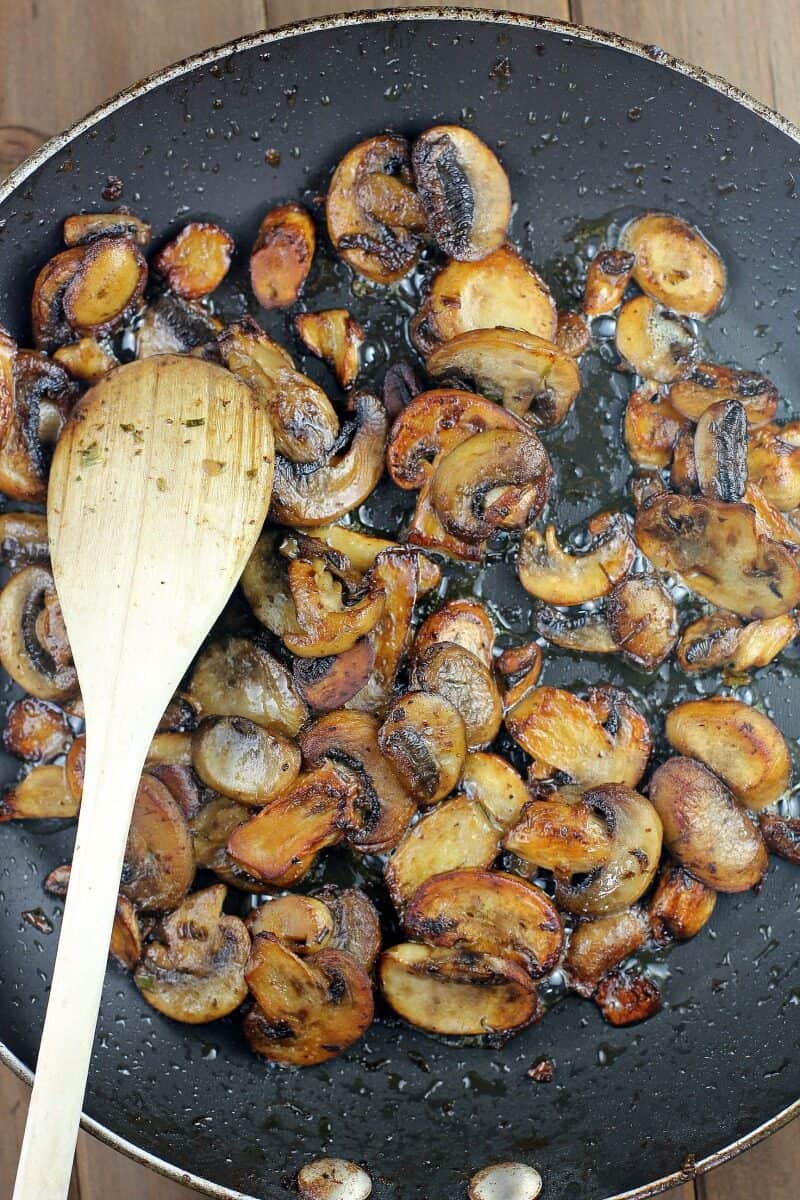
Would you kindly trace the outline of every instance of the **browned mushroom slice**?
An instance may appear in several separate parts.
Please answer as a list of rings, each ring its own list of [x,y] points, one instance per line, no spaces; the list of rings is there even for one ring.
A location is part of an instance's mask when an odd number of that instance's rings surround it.
[[[56,254],[40,269],[33,286],[31,305],[31,320],[34,345],[37,349],[50,352],[62,344],[71,340],[74,335],[66,319],[63,302],[67,287],[72,282],[88,251],[87,246],[76,246]]]
[[[257,1004],[245,1017],[244,1033],[252,1050],[271,1061],[299,1066],[308,1066],[326,1061],[343,1052],[366,1032],[372,1022],[374,1011],[372,987],[368,976],[348,954],[338,950],[324,949],[305,959],[300,959],[269,933],[255,937],[246,971],[247,984]]]
[[[392,946],[382,955],[379,965],[379,982],[384,999],[397,1014],[416,1027],[440,1035],[465,1036],[517,1031],[532,1023],[539,1015],[538,1001],[535,988],[526,971],[517,963],[499,956],[409,943]]]
[[[67,785],[65,770],[63,765],[48,764],[33,767],[30,773],[0,797],[0,822],[21,819],[75,818],[78,814],[79,804]]]
[[[744,502],[751,507],[754,513],[756,529],[760,536],[783,544],[795,552],[800,545],[800,526],[769,503],[758,485],[748,482],[744,496]]]
[[[388,421],[384,408],[378,398],[369,392],[359,392],[353,402],[353,435],[346,449],[310,471],[299,465],[279,456],[276,462],[271,511],[274,520],[296,527],[306,528],[333,521],[354,509],[371,493],[383,473]]]
[[[587,316],[596,317],[613,311],[621,302],[633,272],[635,257],[629,250],[607,250],[599,251],[589,264],[584,291],[583,308]]]
[[[548,974],[558,962],[563,944],[563,929],[557,909],[544,892],[534,885],[516,876],[496,871],[468,869],[452,871],[429,879],[415,893],[405,911],[404,926],[410,937],[430,944],[472,952],[494,954],[519,962],[533,978]]]
[[[542,604],[537,610],[534,619],[537,633],[551,643],[577,652],[602,654],[613,653],[617,648],[617,644],[609,629],[604,609],[569,611]],[[504,696],[506,708],[512,707],[522,695]]]
[[[634,507],[636,512],[645,507],[657,496],[665,494],[668,489],[659,471],[655,470],[647,470],[639,473],[632,479],[631,488]]]
[[[310,561],[295,560],[289,563],[288,579],[296,614],[296,624],[288,626],[282,635],[284,643],[291,652],[299,657],[308,658],[339,654],[352,648],[356,642],[371,632],[379,622],[385,610],[386,594],[373,575],[366,591],[361,597],[348,603],[344,601],[342,583],[331,571],[327,570],[323,558]]]
[[[771,719],[751,706],[731,697],[715,696],[703,700],[687,701],[677,705],[667,715],[665,729],[668,740],[678,752],[702,761],[723,780],[742,804],[751,809],[758,810],[778,800],[789,787],[792,772],[790,752],[783,734]]]
[[[434,276],[429,297],[420,312],[416,329],[421,353],[426,356],[437,342],[446,341],[471,330],[501,327],[523,330],[554,343],[556,336],[556,309],[548,287],[535,270],[510,246],[504,245],[477,262],[450,262]]]
[[[365,534],[351,527],[334,524],[310,529],[309,534],[345,556],[356,571],[366,574],[385,550],[402,551],[406,549],[398,543],[387,539]],[[421,553],[416,556],[418,567],[418,584],[420,595],[438,587],[442,579],[441,567]]]
[[[334,656],[296,660],[293,666],[293,680],[298,690],[310,708],[319,712],[326,712],[343,707],[368,684],[373,675],[375,659],[375,646],[369,638],[362,638],[349,649]]]
[[[371,713],[382,712],[389,701],[400,664],[410,639],[411,623],[418,592],[420,556],[414,552],[401,548],[380,552],[373,569],[376,582],[383,587],[386,597],[386,605],[383,616],[369,636],[374,652],[374,668],[370,679],[346,705],[351,708]]]
[[[563,772],[585,787],[618,782],[634,788],[646,770],[652,742],[648,723],[620,689],[605,686],[590,689],[587,700],[583,701],[569,691],[551,687],[539,687],[528,694],[505,715],[506,726],[513,737],[535,760],[534,768],[540,778],[555,771]]]
[[[502,704],[492,672],[476,655],[451,641],[432,644],[423,654],[415,659],[412,670],[412,686],[421,690],[439,694],[451,703],[461,715],[466,731],[467,746],[471,749],[479,749],[489,744],[495,737],[502,721]]]
[[[45,503],[50,455],[77,394],[76,385],[62,368],[44,355],[29,351],[17,351],[13,365],[13,399],[0,448],[0,488],[7,496],[34,503]],[[92,455],[90,447],[87,465],[91,465]]]
[[[798,621],[793,615],[785,615],[744,624],[740,619],[730,614],[714,613],[700,618],[685,627],[677,647],[677,659],[683,670],[693,672],[715,669],[726,669],[737,675],[767,665],[798,635]]]
[[[235,829],[228,842],[228,850],[233,859],[251,875],[274,887],[291,887],[307,873],[320,851],[341,841],[348,825],[350,812],[357,801],[359,782],[354,773],[327,761],[299,775],[295,782],[249,821]]]
[[[579,358],[589,349],[592,339],[591,331],[585,319],[578,313],[567,311],[563,311],[558,314],[557,328],[554,343],[562,352],[575,359]]]
[[[409,145],[405,138],[389,134],[383,134],[360,143],[345,154],[334,172],[327,195],[326,214],[329,235],[335,249],[356,272],[378,283],[387,284],[405,276],[416,264],[421,248],[419,235],[426,227],[425,211],[414,189]]]
[[[203,783],[221,793],[246,805],[264,806],[278,793],[293,783],[300,770],[300,752],[294,743],[270,732],[251,721],[241,717],[217,717],[204,719],[192,736],[192,765]]]
[[[444,801],[432,809],[408,830],[387,864],[385,871],[385,882],[395,906],[401,911],[409,899],[426,880],[436,875],[462,868],[485,868],[491,865],[499,852],[499,832],[478,801],[466,795],[460,795]]]
[[[8,709],[2,741],[9,752],[22,759],[34,763],[47,762],[65,753],[72,742],[72,731],[65,713],[59,708],[49,702],[31,697],[25,697],[14,702]]]
[[[263,884],[248,876],[255,886],[251,888],[239,880],[245,873],[234,864],[227,851],[228,840],[235,829],[251,818],[252,810],[226,797],[207,792],[202,795],[201,807],[188,819],[192,837],[197,868],[211,869],[233,884],[246,890],[263,891]]]
[[[313,222],[307,211],[296,203],[287,203],[270,210],[262,220],[250,256],[249,266],[251,287],[258,303],[268,309],[289,307],[297,301],[310,271],[316,246],[316,236]]]
[[[659,990],[649,978],[641,973],[612,971],[598,985],[594,998],[606,1021],[617,1028],[647,1020],[659,1010],[661,1003]]]
[[[482,602],[472,598],[456,598],[445,602],[423,621],[416,633],[413,648],[415,657],[422,657],[431,645],[446,642],[454,643],[468,649],[488,667],[492,667],[495,632],[491,618]]]
[[[13,575],[0,593],[0,663],[11,678],[32,695],[41,700],[64,700],[76,693],[78,684],[51,572],[44,565],[29,565]]]
[[[423,692],[410,692],[395,699],[390,706],[378,734],[378,744],[382,753],[387,757],[410,793],[421,803],[428,805],[436,803],[451,792],[460,778],[466,755],[466,739],[464,723],[458,710],[442,696]]]
[[[256,618],[281,640],[288,631],[300,632],[295,605],[289,587],[287,559],[278,552],[283,535],[282,531],[265,526],[256,544],[240,579],[240,586]]]
[[[96,383],[118,364],[116,357],[93,337],[85,337],[57,349],[53,355],[54,361],[64,368],[73,379],[91,385]]]
[[[766,848],[756,825],[736,803],[733,795],[717,775],[695,759],[678,757],[670,759],[655,771],[649,785],[650,800],[662,819],[665,846],[674,859],[698,879],[718,892],[741,892],[756,886],[766,872],[768,863]]]
[[[0,561],[9,566],[13,571],[24,565],[45,562],[49,559],[49,547],[46,516],[40,513],[11,511],[0,514]]]
[[[694,458],[699,489],[703,495],[713,499],[729,502],[742,500],[748,476],[747,443],[747,422],[744,407],[736,400],[727,400],[710,405],[699,418],[694,437]]]
[[[237,1008],[246,997],[245,969],[250,949],[250,938],[240,918],[221,913],[226,891],[225,885],[218,884],[187,897],[178,908],[161,922],[154,937],[147,946],[143,960],[134,974],[134,981],[145,1000],[158,1011],[174,1020],[191,1024],[205,1023],[226,1016]]]
[[[357,378],[360,363],[359,352],[365,337],[364,330],[345,308],[312,312],[299,313],[295,319],[296,329],[301,339],[310,351],[328,363],[335,375],[340,386],[345,389],[350,388]]]
[[[680,313],[703,318],[711,317],[719,308],[725,295],[726,277],[725,267],[718,253],[696,227],[676,215],[659,212],[647,212],[631,220],[620,233],[620,247],[634,254],[633,279],[648,296]]]
[[[770,380],[758,373],[702,362],[695,365],[688,377],[675,382],[669,390],[669,403],[682,415],[695,423],[709,406],[720,401],[736,400],[744,407],[750,428],[758,428],[774,419],[779,399],[777,390]]]
[[[196,660],[189,689],[190,698],[202,715],[241,716],[254,721],[271,732],[288,737],[295,736],[307,719],[308,711],[285,668],[259,646],[244,638],[230,637],[208,646]]]
[[[657,941],[665,941],[670,939],[687,940],[695,936],[707,923],[715,909],[717,894],[711,887],[690,875],[684,867],[668,861],[664,864],[659,875],[656,887],[650,900],[648,912],[653,935]]]
[[[343,824],[349,842],[354,849],[364,853],[380,853],[398,844],[417,808],[404,783],[381,752],[378,740],[379,722],[369,714],[342,709],[325,715],[304,730],[299,739],[305,763],[313,767],[330,759],[348,768],[348,778],[356,777],[357,785],[352,794],[350,809]]]
[[[486,397],[500,402],[513,413],[545,428],[556,426],[564,419],[580,390],[580,372],[575,360],[551,343],[532,334],[505,329],[468,331],[435,348],[427,358],[426,368],[433,377],[458,377],[468,379]]]
[[[573,789],[559,789],[548,799],[533,801],[529,799],[517,823],[506,833],[503,844],[506,849],[534,866],[556,872],[563,877],[595,871],[609,863],[613,852],[613,837],[607,810],[594,803],[592,792],[582,793]]]
[[[15,341],[5,329],[0,324],[0,444],[5,437],[13,412],[15,391],[14,370],[18,349]]]
[[[467,542],[482,542],[498,529],[524,529],[540,512],[547,500],[552,471],[547,453],[535,433],[496,429],[473,435],[442,458],[434,472],[430,495],[434,510],[448,532]]]
[[[690,374],[697,352],[697,342],[690,323],[686,318],[664,308],[647,296],[638,296],[624,304],[618,315],[615,336],[618,353],[633,371],[645,379],[669,384]]]
[[[663,468],[669,465],[675,443],[681,431],[689,429],[689,422],[658,390],[656,384],[647,384],[632,392],[627,403],[624,421],[624,436],[629,455],[636,465],[644,467]]]
[[[86,734],[80,734],[73,741],[67,753],[64,765],[66,784],[75,801],[80,801],[82,797],[83,782],[85,773],[86,741]]]
[[[759,816],[759,826],[766,846],[769,852],[777,855],[796,865],[800,865],[800,820],[783,816],[773,812],[762,812]]]
[[[587,522],[589,540],[581,550],[566,552],[559,545],[555,527],[549,524],[543,537],[537,530],[527,530],[521,542],[518,559],[518,574],[523,587],[538,599],[561,606],[577,605],[604,596],[629,571],[635,556],[635,546],[628,521],[622,513],[600,513]]]
[[[334,925],[328,947],[348,953],[367,973],[372,971],[381,949],[382,941],[381,924],[375,907],[364,893],[357,888],[339,889],[328,886],[317,894],[332,914]]]
[[[190,831],[185,816],[166,787],[151,775],[143,774],[139,783],[123,864],[120,892],[145,912],[161,912],[173,910],[180,904],[191,886],[195,871],[195,861]]]
[[[269,933],[294,952],[302,956],[316,952],[330,943],[334,928],[334,919],[330,908],[322,901],[310,896],[289,894],[269,900],[248,914],[245,924],[253,938],[262,933]]]
[[[760,533],[752,507],[742,503],[730,504],[706,498],[666,494],[656,497],[636,514],[635,537],[640,547],[654,565],[665,571],[678,573],[689,588],[712,603],[748,618],[755,619],[776,616],[789,611],[800,603],[800,564],[789,549]]]
[[[495,663],[505,683],[502,696],[504,707],[507,711],[521,700],[523,696],[537,685],[541,674],[543,659],[541,647],[535,641],[518,646],[507,647],[499,656]]]
[[[459,790],[472,800],[476,800],[493,823],[501,830],[508,829],[518,821],[525,806],[530,800],[530,794],[522,778],[509,762],[494,753],[470,752],[466,758],[460,783]]]
[[[570,987],[584,997],[591,996],[602,978],[631,954],[640,949],[650,935],[647,914],[641,908],[631,907],[610,915],[583,922],[573,929],[563,966]]]
[[[415,510],[406,532],[406,540],[409,544],[422,547],[450,557],[471,562],[482,562],[484,557],[485,544],[480,542],[466,542],[449,533],[442,524],[433,506],[430,495],[431,491],[432,479],[427,479],[418,493]]]
[[[99,212],[76,214],[66,217],[63,227],[63,239],[66,246],[71,247],[88,243],[96,240],[101,237],[122,237],[132,239],[140,248],[149,245],[151,234],[151,226],[133,213],[121,210],[116,212]]]
[[[189,767],[192,763],[192,735],[187,732],[176,733],[170,732],[155,734],[147,750],[146,765],[177,765]]]
[[[693,495],[700,490],[696,457],[694,431],[688,426],[680,429],[674,441],[670,466],[670,481],[671,489],[683,495]]]
[[[198,713],[187,694],[180,692],[176,692],[166,707],[157,727],[157,732],[184,732],[193,730],[198,724]]]
[[[165,278],[170,289],[182,298],[190,300],[206,296],[217,288],[228,272],[234,248],[233,239],[225,230],[214,224],[202,222],[193,222],[188,224],[156,254],[153,260],[153,268]]]
[[[609,631],[618,649],[629,659],[646,670],[653,670],[668,657],[677,640],[678,634],[677,610],[673,598],[664,586],[655,576],[646,574],[633,574],[620,581],[609,595],[605,608]]]
[[[428,129],[415,140],[412,153],[416,185],[427,219],[427,227],[437,246],[451,258],[462,261],[483,259],[503,244],[511,214],[511,194],[508,178],[496,156],[474,133],[460,126],[440,125]]]
[[[795,421],[780,425],[771,424],[751,432],[747,452],[747,470],[749,479],[760,487],[768,503],[782,512],[791,512],[800,506],[800,422]]]
[[[150,302],[136,331],[137,358],[141,359],[163,353],[187,353],[212,341],[222,329],[221,322],[204,308],[202,304],[185,300],[168,290]]]
[[[65,317],[71,328],[83,335],[106,332],[115,327],[124,316],[135,308],[142,296],[147,278],[147,265],[137,245],[132,240],[122,237],[101,237],[85,248],[76,271],[64,290],[62,300]]]
[[[142,930],[135,908],[127,898],[120,895],[117,899],[116,908],[109,949],[110,954],[124,969],[133,970],[140,960],[142,953]],[[62,898],[66,896],[71,873],[71,866],[67,864],[52,870],[44,882],[44,887],[50,894]]]

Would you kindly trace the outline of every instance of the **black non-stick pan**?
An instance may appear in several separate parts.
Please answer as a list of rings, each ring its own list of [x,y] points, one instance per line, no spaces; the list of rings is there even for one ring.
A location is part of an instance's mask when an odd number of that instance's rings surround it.
[[[218,220],[248,249],[263,211],[274,202],[323,194],[332,167],[351,143],[386,128],[412,134],[440,120],[465,122],[499,151],[511,179],[516,206],[512,234],[568,302],[573,254],[612,218],[647,206],[674,210],[698,222],[723,251],[730,273],[730,300],[708,331],[714,355],[771,374],[791,410],[800,374],[800,134],[785,121],[723,84],[650,49],[553,22],[453,10],[353,15],[259,36],[198,56],[122,95],[35,155],[0,191],[0,321],[26,342],[30,289],[38,267],[59,248],[61,220],[78,209],[104,207],[109,178],[123,181],[122,200],[166,235],[194,216]],[[644,1025],[614,1031],[591,1004],[561,997],[544,1022],[499,1049],[444,1045],[385,1017],[343,1058],[306,1071],[274,1070],[249,1055],[234,1018],[198,1030],[173,1024],[148,1009],[122,971],[109,967],[86,1103],[87,1126],[112,1144],[213,1196],[277,1199],[291,1195],[296,1168],[322,1153],[363,1161],[373,1177],[375,1200],[458,1200],[472,1171],[501,1159],[529,1162],[543,1173],[545,1200],[596,1200],[649,1195],[745,1146],[789,1118],[800,1089],[800,871],[774,859],[761,894],[721,898],[709,929],[653,966],[663,976],[664,1008]],[[26,1077],[34,1063],[59,925],[59,907],[41,891],[44,875],[69,857],[73,829],[21,823],[0,829],[0,1019],[5,1061]],[[573,524],[625,486],[619,424],[626,386],[592,370],[567,426],[547,439],[559,471],[557,522]],[[633,688],[655,724],[679,684],[667,673],[652,679],[614,664],[555,655],[547,681],[580,687],[604,677]],[[384,338],[396,346],[398,301],[374,294],[349,299],[344,272],[318,270],[309,304],[349,303],[369,330],[376,375],[385,364]],[[752,681],[752,698],[766,703],[794,746],[800,734],[798,655],[791,651]],[[524,632],[530,613],[509,569],[496,562],[476,581],[508,631]],[[364,516],[391,530],[403,518],[390,497]],[[543,1056],[555,1061],[555,1081],[535,1084],[525,1071]],[[56,930],[48,937],[20,916],[41,907]],[[233,285],[223,301],[230,316],[249,302]],[[18,769],[10,758],[0,764],[6,779]]]

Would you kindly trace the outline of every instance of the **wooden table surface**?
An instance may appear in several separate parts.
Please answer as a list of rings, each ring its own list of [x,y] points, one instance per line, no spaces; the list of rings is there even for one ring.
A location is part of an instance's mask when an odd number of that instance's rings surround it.
[[[117,0],[105,6],[90,0],[0,0],[0,177],[46,137],[67,126],[111,94],[164,65],[233,37],[301,18],[367,7],[367,1],[347,4],[341,0],[147,0]],[[570,19],[656,45],[722,75],[800,124],[800,0],[535,0],[507,5],[517,11]],[[795,1122],[741,1157],[668,1194],[667,1200],[787,1200],[800,1192],[800,1122]],[[80,1139],[70,1200],[187,1200],[196,1193],[162,1179],[83,1134]],[[9,1197],[27,1102],[27,1088],[0,1066],[0,1195]],[[369,7],[391,7],[373,0]]]

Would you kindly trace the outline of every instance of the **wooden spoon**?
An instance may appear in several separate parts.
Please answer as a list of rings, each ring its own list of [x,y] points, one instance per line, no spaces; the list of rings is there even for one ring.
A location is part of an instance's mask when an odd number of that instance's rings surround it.
[[[87,749],[83,794],[69,888],[13,1200],[63,1200],[67,1195],[126,842],[136,790],[151,737],[177,685],[238,580],[265,519],[270,499],[274,460],[273,439],[268,414],[244,384],[226,370],[195,358],[159,356],[118,368],[94,387],[76,407],[56,447],[49,483],[48,526],[55,581],[78,674],[86,713]]]

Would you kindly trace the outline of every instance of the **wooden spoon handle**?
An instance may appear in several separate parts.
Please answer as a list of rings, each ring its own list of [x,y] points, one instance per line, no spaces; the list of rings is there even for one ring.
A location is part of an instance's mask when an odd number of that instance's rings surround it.
[[[128,829],[142,766],[157,718],[143,726],[128,713],[125,720],[109,713],[102,729],[88,725],[86,770],[74,855],[45,1022],[13,1196],[14,1200],[65,1200],[69,1188],[76,1141],[105,972]],[[90,830],[91,840],[83,838]]]

